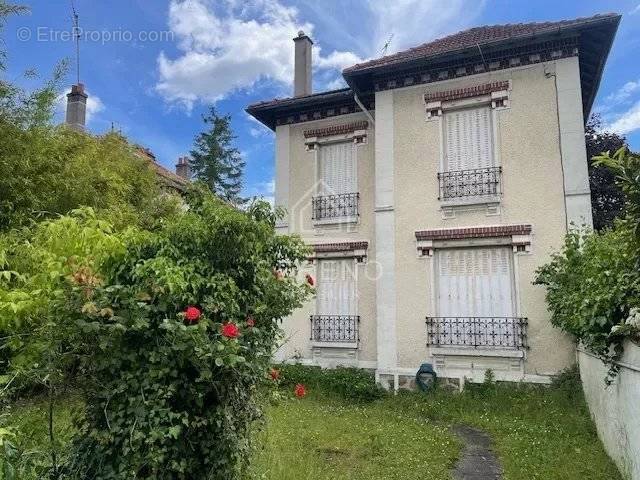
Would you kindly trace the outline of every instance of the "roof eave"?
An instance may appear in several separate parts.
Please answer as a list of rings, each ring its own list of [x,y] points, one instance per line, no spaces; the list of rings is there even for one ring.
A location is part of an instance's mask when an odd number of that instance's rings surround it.
[[[615,39],[622,16],[620,14],[615,16],[607,17],[611,26],[612,31],[608,37],[609,40],[604,47],[600,56],[598,65],[592,88],[591,89],[587,101],[582,103],[585,105],[584,112],[584,119],[586,123],[591,111],[594,102],[597,95],[606,63]]]
[[[349,87],[341,89],[318,93],[302,97],[287,98],[270,102],[265,102],[249,105],[244,111],[273,131],[275,131],[276,127],[277,115],[281,116],[300,109],[335,102],[340,102],[352,97]]]
[[[585,122],[588,117],[597,93],[604,67],[611,48],[621,19],[621,15],[609,15],[590,19],[578,24],[566,26],[560,26],[556,28],[530,34],[521,35],[507,39],[501,39],[484,43],[479,46],[483,49],[503,48],[510,45],[547,37],[568,36],[574,34],[581,34],[595,28],[609,26],[610,30],[606,44],[599,54],[599,60],[593,84],[589,89],[587,101],[583,102]],[[431,63],[448,61],[462,57],[469,53],[475,52],[477,48],[472,46],[460,48],[443,53],[427,56],[420,58],[403,60],[382,65],[374,65],[351,71],[347,69],[343,71],[343,77],[352,90],[359,95],[366,93],[368,89],[362,79],[374,75],[381,75],[396,70],[409,70],[421,67]]]

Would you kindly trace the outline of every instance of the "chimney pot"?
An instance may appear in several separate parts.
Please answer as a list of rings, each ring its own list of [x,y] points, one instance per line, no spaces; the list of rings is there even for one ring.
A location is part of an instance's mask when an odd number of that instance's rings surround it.
[[[295,50],[294,59],[294,95],[295,97],[308,95],[312,93],[312,49],[313,41],[301,29],[294,39]]]
[[[186,157],[179,157],[176,166],[175,165],[176,170],[176,174],[186,180],[190,180],[191,174],[189,162],[189,158],[185,156]]]
[[[84,92],[84,84],[80,83],[76,85],[72,85],[71,92],[67,94],[67,104],[65,122],[67,125],[79,131],[85,131],[86,115],[86,106],[88,95]]]

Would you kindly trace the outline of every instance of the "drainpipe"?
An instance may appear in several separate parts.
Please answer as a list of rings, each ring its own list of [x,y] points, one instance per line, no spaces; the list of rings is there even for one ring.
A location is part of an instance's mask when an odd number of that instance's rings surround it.
[[[371,114],[365,107],[360,100],[358,96],[354,92],[354,99],[357,105],[358,105],[368,118],[373,126],[375,126],[375,121],[372,115]]]

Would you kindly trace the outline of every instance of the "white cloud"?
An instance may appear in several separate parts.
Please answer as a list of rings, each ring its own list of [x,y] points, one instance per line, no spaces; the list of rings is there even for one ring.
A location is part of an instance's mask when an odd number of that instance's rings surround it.
[[[623,85],[620,89],[613,93],[609,95],[605,98],[605,102],[609,103],[618,104],[622,103],[629,99],[631,95],[640,90],[640,80],[636,81],[630,81]]]
[[[327,84],[327,89],[330,90],[334,90],[343,88],[347,87],[347,85],[343,77],[342,76],[338,76],[331,81]]]
[[[87,93],[89,96],[87,100],[86,115],[86,120],[88,124],[96,114],[103,111],[105,108],[104,104],[101,99],[97,96],[92,96],[88,91]]]
[[[639,4],[629,12],[629,15],[632,15],[640,12],[640,4]]]
[[[88,125],[95,117],[95,115],[101,112],[106,108],[100,97],[92,95],[88,90],[84,93],[88,95],[86,107],[86,124]],[[64,117],[66,111],[67,99],[66,95],[69,91],[65,91],[58,94],[56,98],[56,112],[60,114]]]
[[[251,88],[264,82],[273,82],[284,91],[290,90],[293,76],[292,38],[302,29],[314,39],[314,65],[317,86],[323,89],[342,85],[336,77],[343,68],[380,55],[380,50],[390,34],[394,35],[388,53],[410,47],[467,27],[472,24],[484,7],[485,0],[470,3],[462,0],[451,0],[445,3],[437,0],[396,0],[392,2],[369,0],[356,6],[360,15],[342,15],[345,5],[339,2],[317,3],[301,0],[301,9],[316,19],[323,28],[320,36],[314,36],[315,26],[311,18],[302,19],[299,9],[282,4],[282,0],[255,0],[249,3],[236,0],[171,0],[169,11],[169,27],[175,35],[180,53],[174,57],[162,52],[158,58],[159,79],[155,89],[169,102],[182,104],[189,109],[197,102],[215,102],[234,92]],[[323,37],[344,43],[333,51],[323,48]]]
[[[317,68],[326,69],[336,69],[340,71],[349,66],[353,65],[362,61],[362,59],[352,52],[339,51],[335,51],[326,57],[321,57],[320,54],[321,48],[317,47],[315,49],[314,63]]]
[[[256,197],[264,200],[268,202],[273,206],[274,204],[275,182],[272,178],[272,180],[264,182],[258,182],[252,185],[247,187],[247,191],[245,195],[249,197]]]
[[[247,5],[232,1],[223,2],[224,9],[210,0],[172,0],[169,11],[169,25],[178,40],[178,47],[182,52],[176,59],[169,58],[164,52],[158,57],[159,81],[156,88],[167,101],[182,103],[190,109],[196,101],[216,102],[231,92],[251,87],[264,79],[290,85],[293,75],[292,39],[300,29],[313,35],[313,25],[299,20],[297,9],[283,5],[277,0],[258,0]],[[333,52],[327,57],[321,57],[320,49],[316,48],[316,67],[322,69],[339,68],[360,59],[351,52]]]
[[[640,129],[640,100],[632,106],[632,107],[622,114],[614,121],[606,126],[603,130],[612,131],[621,134],[627,134]]]
[[[246,113],[245,112],[245,116],[252,126],[249,128],[249,132],[252,137],[257,138],[269,135],[271,135],[273,132],[263,124],[256,119],[252,116]]]

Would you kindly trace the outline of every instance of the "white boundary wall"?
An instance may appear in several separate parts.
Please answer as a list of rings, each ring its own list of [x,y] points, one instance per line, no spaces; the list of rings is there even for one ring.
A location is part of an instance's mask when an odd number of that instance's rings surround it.
[[[640,480],[640,347],[627,340],[625,346],[623,358],[619,361],[620,371],[613,384],[606,388],[604,381],[608,369],[603,362],[585,350],[579,349],[577,354],[584,391],[591,414],[596,424],[599,435],[607,451],[622,473],[624,478],[632,480]]]

